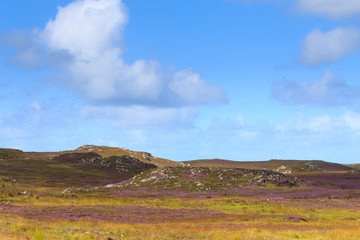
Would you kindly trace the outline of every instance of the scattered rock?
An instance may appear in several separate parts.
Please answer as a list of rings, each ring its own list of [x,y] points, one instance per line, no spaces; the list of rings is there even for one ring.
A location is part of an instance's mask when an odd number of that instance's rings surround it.
[[[68,188],[61,192],[62,195],[69,194],[71,194],[75,192],[70,188]]]
[[[28,195],[30,193],[28,191],[24,191],[22,192],[18,192],[18,195]]]

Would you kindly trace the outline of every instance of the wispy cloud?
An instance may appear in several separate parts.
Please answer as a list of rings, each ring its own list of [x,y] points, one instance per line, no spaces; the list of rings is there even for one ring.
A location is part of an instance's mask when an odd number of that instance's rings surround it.
[[[360,88],[355,86],[350,86],[339,77],[330,71],[328,70],[323,75],[322,79],[311,82],[307,81],[296,82],[294,81],[275,81],[273,85],[272,96],[277,101],[285,103],[305,104],[332,105],[341,105],[351,107],[359,107],[360,100],[359,96],[360,92]]]
[[[356,0],[298,0],[298,8],[301,12],[305,13],[309,13],[318,15],[322,15],[328,17],[338,19],[355,16],[360,16],[360,1]]]
[[[341,115],[337,116],[331,116],[326,114],[315,116],[308,118],[306,118],[301,114],[287,121],[280,123],[275,126],[275,129],[282,132],[299,132],[308,131],[319,134],[319,133],[332,132],[339,128],[342,131],[347,130],[355,134],[360,134],[360,114],[350,110],[349,110]]]
[[[357,0],[296,0],[292,1],[278,0],[223,0],[229,2],[236,2],[245,4],[256,3],[254,4],[278,3],[286,3],[290,2],[290,3],[295,5],[298,11],[302,13],[319,15],[320,16],[324,16],[335,19],[344,19],[349,17],[360,16],[360,2]]]
[[[104,122],[108,125],[122,129],[149,129],[191,127],[194,119],[198,115],[198,110],[192,107],[172,108],[158,108],[142,106],[126,106],[122,107],[116,106],[86,106],[81,111],[81,117],[104,123]]]
[[[299,114],[298,116],[287,121],[280,123],[275,126],[275,129],[281,132],[285,132],[294,131],[299,132],[308,131],[316,133],[319,133],[334,130],[332,129],[343,124],[339,123],[336,118],[334,118],[326,114],[321,115],[312,117],[308,119],[305,119],[303,115]]]

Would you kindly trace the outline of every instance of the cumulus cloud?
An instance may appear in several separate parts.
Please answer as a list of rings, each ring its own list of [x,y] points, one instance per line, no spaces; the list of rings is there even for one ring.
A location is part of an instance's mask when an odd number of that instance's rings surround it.
[[[118,49],[116,43],[119,39],[122,32],[128,21],[128,13],[127,9],[120,0],[102,0],[98,1],[92,0],[78,0],[64,7],[58,7],[58,12],[55,19],[50,19],[41,35],[45,43],[51,48],[55,50],[66,50],[79,59],[88,60],[99,57],[105,52],[114,48]]]
[[[318,29],[316,29],[308,34],[303,40],[303,43],[301,55],[301,59],[305,64],[309,65],[314,66],[335,61],[343,57],[356,51],[360,46],[360,33],[357,29],[353,28],[336,28],[332,30],[327,32],[323,32]]]
[[[349,85],[336,75],[328,70],[323,75],[322,79],[311,82],[307,81],[296,82],[294,81],[275,81],[273,85],[272,96],[275,100],[286,103],[305,104],[332,105],[354,106],[359,106],[359,100],[360,89],[357,87]]]
[[[64,7],[59,7],[57,14],[54,19],[50,19],[43,30],[32,31],[27,37],[21,32],[12,33],[7,36],[8,42],[13,43],[16,49],[13,59],[25,65],[32,66],[31,64],[43,65],[49,56],[63,56],[55,58],[59,61],[51,61],[52,65],[58,67],[58,75],[54,78],[79,93],[87,99],[92,101],[118,105],[164,105],[180,107],[190,105],[209,104],[226,101],[226,97],[222,89],[207,83],[200,76],[191,69],[176,71],[171,74],[165,73],[162,69],[160,63],[155,60],[149,60],[139,59],[130,64],[126,63],[123,58],[124,50],[124,30],[128,22],[128,10],[121,0],[77,0]]]
[[[354,16],[360,15],[360,2],[357,0],[298,0],[298,8],[301,12],[305,13],[309,13],[319,15],[327,16],[327,17],[339,19]]]

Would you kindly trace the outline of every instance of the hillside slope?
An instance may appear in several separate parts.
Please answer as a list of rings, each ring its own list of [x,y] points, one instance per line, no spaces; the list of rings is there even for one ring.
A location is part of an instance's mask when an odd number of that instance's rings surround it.
[[[0,176],[4,179],[13,179],[20,186],[27,190],[31,188],[44,188],[63,189],[67,187],[75,188],[104,186],[114,184],[119,184],[123,185],[131,183],[128,188],[159,188],[189,190],[204,190],[208,189],[229,190],[248,185],[259,185],[291,186],[296,185],[295,176],[304,180],[308,179],[314,182],[324,182],[324,174],[332,173],[341,174],[353,171],[353,168],[339,164],[320,161],[274,160],[257,162],[241,162],[217,159],[188,161],[180,163],[161,158],[154,157],[149,153],[129,150],[122,148],[88,145],[84,145],[74,150],[55,152],[25,152],[14,149],[0,149]],[[339,175],[331,178],[337,179],[348,178],[348,175]],[[10,186],[2,180],[3,185]],[[331,184],[326,178],[326,184]]]
[[[177,166],[178,163],[170,160],[153,156],[150,153],[138,151],[135,151],[123,148],[102,146],[88,145],[84,145],[74,150],[69,150],[57,152],[24,152],[20,150],[16,149],[10,149],[0,148],[0,159],[34,159],[43,160],[55,157],[62,154],[75,153],[83,153],[94,152],[98,154],[103,157],[116,156],[132,156],[137,158],[141,161],[148,163],[154,164],[160,167],[167,166]]]
[[[0,149],[0,176],[8,178],[15,179],[18,183],[29,186],[36,187],[47,187],[90,186],[106,184],[126,180],[148,169],[166,166],[177,166],[178,163],[168,160],[154,157],[149,153],[133,151],[121,148],[116,148],[86,145],[74,150],[57,152],[25,152],[15,149]]]
[[[267,161],[245,161],[243,162],[227,160],[217,159],[205,159],[201,160],[186,161],[182,163],[189,164],[193,167],[211,167],[234,168],[240,168],[258,170],[262,169],[265,170],[270,170],[284,173],[307,172],[313,172],[346,171],[350,171],[354,169],[349,166],[347,166],[340,164],[327,162],[319,160],[280,160],[274,159]]]
[[[102,157],[117,156],[121,156],[126,155],[135,157],[144,162],[154,164],[160,167],[167,166],[176,166],[179,164],[178,163],[167,159],[155,157],[150,154],[151,153],[145,152],[135,151],[123,148],[113,147],[100,146],[90,145],[84,145],[72,151],[75,152],[94,152],[102,156]]]
[[[140,174],[135,176],[132,181],[125,184],[121,184],[120,186],[131,189],[136,188],[164,189],[194,191],[199,191],[220,190],[220,191],[236,189],[246,186],[256,185],[257,186],[266,186],[270,184],[273,186],[283,186],[290,187],[298,185],[298,178],[284,175],[285,174],[264,170],[253,170],[233,168],[220,168],[198,167],[192,167],[185,165],[175,167],[166,167],[145,171]]]

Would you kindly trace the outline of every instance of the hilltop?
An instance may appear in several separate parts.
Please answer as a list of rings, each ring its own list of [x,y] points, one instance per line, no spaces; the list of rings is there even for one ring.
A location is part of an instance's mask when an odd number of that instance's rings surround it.
[[[122,148],[88,145],[84,145],[74,150],[70,150],[57,152],[26,152],[16,149],[0,149],[0,176],[15,179],[20,183],[32,187],[40,186],[47,187],[89,186],[106,184],[112,182],[117,182],[128,179],[148,169],[166,166],[177,166],[178,163],[165,159],[152,156],[151,153],[134,151]]]
[[[103,157],[116,156],[132,156],[137,158],[141,161],[148,163],[154,164],[160,167],[165,166],[175,166],[178,164],[175,162],[167,159],[155,157],[151,155],[151,154],[147,152],[135,151],[124,148],[114,147],[101,146],[91,145],[84,145],[80,147],[73,150],[69,150],[57,152],[24,152],[20,150],[12,149],[0,149],[0,157],[2,152],[9,158],[16,158],[23,157],[21,158],[41,159],[45,159],[57,156],[57,155],[69,153],[80,153],[95,152]]]

